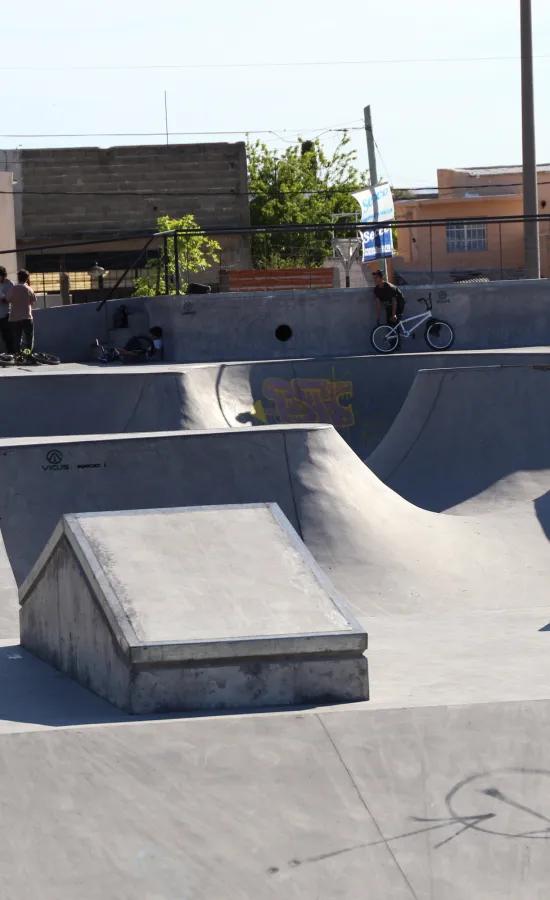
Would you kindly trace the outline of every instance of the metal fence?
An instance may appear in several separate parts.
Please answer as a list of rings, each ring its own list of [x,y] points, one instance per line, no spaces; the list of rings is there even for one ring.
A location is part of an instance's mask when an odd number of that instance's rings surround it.
[[[189,285],[198,282],[215,291],[289,290],[302,288],[359,287],[370,283],[370,266],[361,261],[362,229],[354,223],[339,221],[328,224],[309,224],[240,229],[226,228],[197,230],[99,238],[93,241],[25,248],[17,250],[20,261],[24,255],[35,290],[41,293],[63,295],[63,282],[74,303],[144,294],[185,293]],[[393,230],[394,255],[390,263],[390,276],[399,284],[435,284],[524,278],[524,216],[453,219],[402,219],[385,225]],[[543,276],[550,276],[550,214],[535,217],[539,224]]]

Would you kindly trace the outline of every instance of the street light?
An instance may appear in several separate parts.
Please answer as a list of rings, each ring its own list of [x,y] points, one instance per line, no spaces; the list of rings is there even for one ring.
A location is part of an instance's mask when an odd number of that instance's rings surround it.
[[[96,288],[99,292],[103,290],[103,277],[105,273],[105,269],[96,262],[90,269],[88,273],[92,281],[92,288],[94,290],[93,279],[97,279],[97,283]]]

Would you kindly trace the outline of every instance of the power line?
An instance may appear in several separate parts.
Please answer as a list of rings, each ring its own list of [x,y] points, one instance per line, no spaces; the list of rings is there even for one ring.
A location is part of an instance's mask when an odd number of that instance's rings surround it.
[[[13,133],[0,134],[0,138],[22,138],[26,139],[41,138],[70,138],[93,137],[161,137],[167,134],[163,132],[131,133],[72,133],[56,134],[52,133],[32,134]],[[242,129],[238,131],[208,131],[176,132],[170,131],[170,136],[177,137],[181,136],[222,135],[263,134],[271,134],[278,136],[277,132],[269,129],[259,130]],[[322,131],[322,129],[294,129],[290,130],[280,129],[283,133],[293,133]],[[350,128],[326,129],[324,133],[342,131],[354,131],[361,130],[360,127],[348,127]],[[53,148],[57,149],[76,149],[74,148]]]
[[[389,65],[406,64],[442,64],[472,62],[488,62],[521,60],[519,56],[515,55],[504,56],[443,57],[357,60],[273,62],[162,64],[129,64],[116,66],[108,65],[91,65],[43,66],[0,66],[0,71],[20,71],[43,72],[72,71],[118,71],[141,70],[147,71],[162,70],[264,68],[320,67]],[[550,55],[543,54],[533,57],[540,60],[549,59]]]
[[[21,138],[25,139],[48,138],[76,138],[99,137],[166,137],[166,131],[161,132],[131,133],[65,133],[61,134],[49,133],[24,134],[20,133],[0,134],[0,138]],[[236,131],[200,131],[178,132],[170,131],[170,137],[216,135],[271,134],[284,140],[275,130],[269,129],[257,130],[243,129]],[[362,130],[359,126],[354,127],[319,129],[308,128],[298,129],[278,129],[281,133],[293,134],[322,132],[324,134],[331,132],[338,132],[357,131]],[[17,148],[11,148],[6,152],[17,152]],[[76,148],[52,148],[55,149],[77,149]]]
[[[468,184],[458,185],[453,184],[446,187],[436,186],[427,187],[427,186],[416,187],[398,188],[394,187],[393,190],[407,192],[417,192],[428,191],[437,192],[440,194],[455,190],[473,190],[489,188],[494,188],[523,187],[523,182],[487,182],[489,183],[476,184],[472,183]],[[550,181],[539,181],[539,185],[549,185]],[[467,199],[478,199],[475,195]],[[486,196],[496,196],[494,195],[480,195],[481,197]],[[452,198],[455,199],[464,199],[466,198]]]
[[[25,190],[12,191],[0,190],[0,195],[66,196],[78,197],[87,196],[116,197],[134,196],[155,199],[161,197],[226,197],[233,196],[237,197],[248,196],[256,197],[263,192],[253,191],[240,191],[236,190],[221,192],[213,191],[202,192],[192,191],[188,192],[182,191],[95,191],[72,191],[60,190],[44,191],[23,189]],[[357,191],[359,187],[353,186],[330,187],[314,190],[278,191],[279,194],[285,196],[327,194],[346,194]]]
[[[87,196],[116,197],[134,196],[147,198],[170,197],[209,197],[250,196],[255,197],[270,193],[270,191],[241,191],[237,190],[227,191],[148,191],[131,190],[123,191],[39,190],[24,189],[13,191],[0,190],[0,195],[70,196],[76,197]],[[328,186],[324,188],[287,191],[278,189],[277,193],[282,196],[347,194],[361,190],[357,185]],[[404,188],[393,187],[394,192],[408,193],[419,190],[425,191],[432,190],[437,192],[438,188]],[[439,188],[440,193],[447,191],[472,187],[471,184],[446,188]],[[475,186],[481,188],[491,188],[501,186],[495,183]],[[458,197],[449,199],[480,199],[496,195],[482,195],[478,197],[468,198]],[[507,183],[502,187],[511,187],[522,186],[521,182]],[[549,185],[550,181],[539,181],[540,186]],[[511,194],[503,196],[515,197],[520,195]],[[409,199],[422,199],[422,197],[414,197]]]

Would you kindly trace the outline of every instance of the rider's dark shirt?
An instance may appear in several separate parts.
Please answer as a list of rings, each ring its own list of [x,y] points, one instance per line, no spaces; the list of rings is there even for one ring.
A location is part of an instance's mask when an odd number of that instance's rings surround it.
[[[375,296],[383,303],[386,305],[391,305],[393,299],[397,294],[397,290],[395,286],[388,282],[384,281],[382,285],[375,286],[374,291]]]

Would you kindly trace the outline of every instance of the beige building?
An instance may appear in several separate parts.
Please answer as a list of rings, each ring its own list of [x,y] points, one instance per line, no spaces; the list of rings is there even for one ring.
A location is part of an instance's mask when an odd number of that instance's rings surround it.
[[[464,279],[468,277],[520,278],[524,273],[523,223],[498,223],[484,222],[468,223],[466,219],[476,217],[499,217],[520,216],[523,212],[522,166],[462,169],[442,169],[437,172],[438,195],[421,196],[396,202],[396,220],[409,223],[409,227],[399,229],[398,254],[393,260],[393,270],[412,284],[433,280],[440,283]],[[540,214],[550,213],[550,165],[540,165],[538,169]],[[540,227],[542,274],[550,277],[550,222],[541,222]],[[421,225],[418,220],[448,220],[430,228]]]
[[[11,280],[15,280],[17,268],[17,253],[5,251],[15,251],[16,245],[16,235],[14,201],[14,184],[12,172],[0,172],[0,250],[4,252],[0,253],[0,265],[5,267]]]

